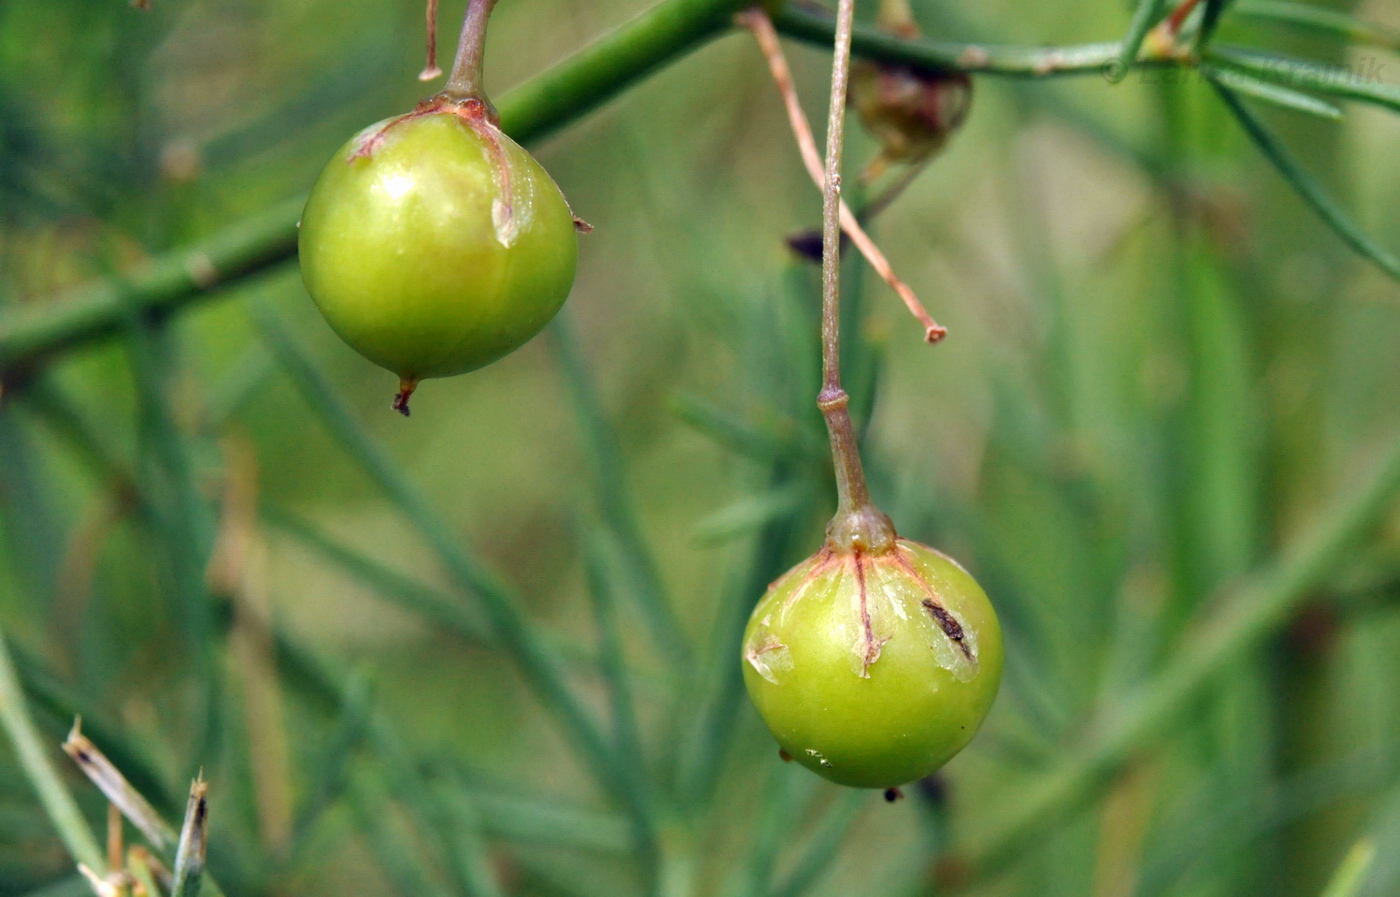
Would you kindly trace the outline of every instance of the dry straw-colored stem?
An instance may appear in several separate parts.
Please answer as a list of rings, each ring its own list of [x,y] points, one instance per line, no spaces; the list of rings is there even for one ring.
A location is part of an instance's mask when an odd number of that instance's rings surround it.
[[[81,732],[80,721],[76,721],[62,748],[79,768],[103,794],[147,839],[158,850],[165,850],[174,845],[177,834],[105,755]]]
[[[425,66],[418,76],[420,81],[429,81],[441,76],[442,72],[437,63],[437,25],[439,0],[427,0],[426,13],[426,61]]]
[[[755,7],[738,15],[738,22],[752,32],[768,64],[771,75],[782,97],[792,130],[805,166],[812,180],[819,188],[823,187],[825,176],[813,133],[797,95],[791,73],[772,22],[763,9]],[[841,228],[874,269],[899,296],[909,310],[924,328],[926,340],[931,343],[941,340],[948,332],[932,318],[910,287],[896,275],[886,257],[864,230],[851,209],[842,200],[839,204],[839,221]]]

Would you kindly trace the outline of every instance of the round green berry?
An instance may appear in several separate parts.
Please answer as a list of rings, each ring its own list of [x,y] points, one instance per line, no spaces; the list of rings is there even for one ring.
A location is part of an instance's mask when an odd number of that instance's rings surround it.
[[[755,608],[742,643],[744,676],[751,699],[787,755],[824,777],[843,785],[888,789],[923,777],[937,770],[969,743],[995,700],[1002,672],[1003,650],[999,621],[986,595],[970,575],[944,554],[901,538],[880,552],[842,551],[828,546],[778,579]]]
[[[373,125],[348,142],[330,161],[314,186],[301,221],[299,252],[305,285],[330,326],[349,345],[371,361],[399,375],[407,394],[420,379],[460,374],[493,362],[527,342],[553,318],[569,294],[576,270],[577,244],[574,218],[561,192],[538,162],[487,119],[484,103],[442,101],[410,114]]]

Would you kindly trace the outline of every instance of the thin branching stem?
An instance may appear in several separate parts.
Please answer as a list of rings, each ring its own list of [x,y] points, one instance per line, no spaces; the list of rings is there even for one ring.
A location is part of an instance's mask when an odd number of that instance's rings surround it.
[[[810,125],[798,99],[791,73],[771,20],[762,7],[755,7],[739,15],[738,21],[752,32],[769,66],[771,76],[783,100],[793,134],[805,166],[813,182],[820,190],[824,182],[823,166]],[[909,286],[895,274],[892,266],[879,248],[864,230],[858,217],[843,200],[838,204],[841,228],[874,269],[899,296],[910,312],[923,326],[925,339],[931,343],[938,342],[948,332],[932,318]],[[892,199],[908,182],[901,178],[890,195]],[[916,174],[922,166],[912,166],[909,173]]]

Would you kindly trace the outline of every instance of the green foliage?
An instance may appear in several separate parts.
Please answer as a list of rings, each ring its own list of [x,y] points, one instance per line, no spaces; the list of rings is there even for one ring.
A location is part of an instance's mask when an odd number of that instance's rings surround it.
[[[137,859],[130,868],[167,893],[350,895],[712,895],[901,894],[1382,895],[1400,882],[1396,491],[1400,491],[1396,281],[1396,201],[1393,64],[1343,56],[1346,41],[1393,49],[1397,24],[1291,1],[1204,2],[1181,33],[1181,57],[1159,58],[1149,38],[1171,3],[914,3],[928,38],[906,41],[861,23],[855,52],[900,64],[980,72],[968,128],[870,227],[896,267],[951,333],[931,350],[881,281],[848,257],[844,365],[876,499],[907,537],[943,548],[970,568],[994,602],[1006,633],[1006,681],[984,729],[965,753],[892,805],[785,764],[745,698],[738,646],[754,601],[819,542],[833,492],[818,411],[817,276],[782,240],[815,225],[818,207],[750,39],[728,27],[737,2],[664,0],[654,5],[521,0],[496,11],[487,74],[507,132],[536,153],[595,232],[581,238],[579,281],[561,319],[520,353],[420,395],[409,423],[388,410],[391,379],[344,348],[318,319],[291,263],[305,190],[345,136],[420,99],[421,3],[152,3],[0,0],[0,720],[0,894],[90,894],[75,860],[100,872],[104,799],[57,750],[74,720],[168,824],[199,769],[210,784],[207,870],[192,839],[174,884]],[[796,1],[777,9],[803,95],[817,109],[832,31],[829,10]],[[856,173],[878,147],[852,133],[847,197],[860,206]]]

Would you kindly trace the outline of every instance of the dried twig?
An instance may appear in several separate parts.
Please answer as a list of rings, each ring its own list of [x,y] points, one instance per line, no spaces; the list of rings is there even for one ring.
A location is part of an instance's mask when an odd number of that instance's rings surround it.
[[[175,842],[175,833],[150,804],[95,745],[81,733],[80,720],[77,720],[63,745],[63,749],[104,795],[150,842],[158,850],[165,850]]]
[[[177,849],[172,890],[172,897],[197,897],[203,877],[207,843],[207,794],[208,786],[201,773],[192,784]]]
[[[821,160],[812,131],[798,99],[790,71],[771,20],[761,8],[755,7],[739,14],[737,21],[752,32],[769,66],[771,75],[783,99],[793,133],[809,175],[820,189],[825,183]],[[948,332],[932,318],[912,290],[894,272],[887,259],[863,229],[849,207],[842,200],[839,213],[841,228],[879,274],[901,298],[909,310],[925,329],[925,338],[930,343],[937,343]]]
[[[439,0],[427,0],[426,15],[426,63],[424,68],[417,77],[421,81],[429,81],[441,76],[443,72],[436,62],[437,48],[437,17]]]

